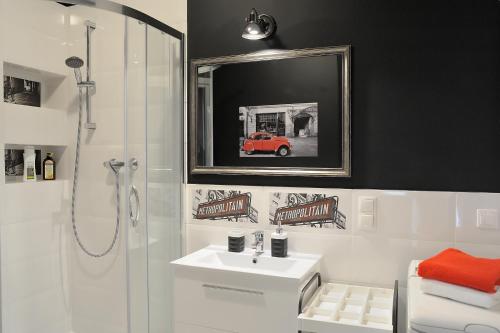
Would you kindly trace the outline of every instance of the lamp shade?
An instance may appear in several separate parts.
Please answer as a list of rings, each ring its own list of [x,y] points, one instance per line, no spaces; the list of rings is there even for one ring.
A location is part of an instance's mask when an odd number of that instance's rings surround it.
[[[247,24],[245,26],[242,33],[242,37],[249,40],[257,40],[266,38],[272,35],[276,30],[276,23],[273,17],[268,15],[264,14],[259,15],[255,9],[252,9],[249,15],[246,19]]]

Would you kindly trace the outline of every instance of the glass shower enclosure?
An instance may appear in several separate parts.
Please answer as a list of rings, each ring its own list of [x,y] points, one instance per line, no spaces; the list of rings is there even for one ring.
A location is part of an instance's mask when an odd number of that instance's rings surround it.
[[[0,0],[0,56],[4,98],[0,102],[0,148],[6,157],[1,163],[0,192],[0,213],[1,333],[161,333],[172,332],[172,273],[168,263],[181,255],[181,229],[183,140],[183,34],[143,13],[107,0]],[[28,146],[39,150],[43,158],[48,151],[55,155],[57,177],[55,181],[24,182],[12,171],[7,156]],[[21,79],[25,87],[33,87],[32,82],[39,82],[39,91],[16,90],[11,83]],[[26,100],[39,93],[39,105],[26,105]]]

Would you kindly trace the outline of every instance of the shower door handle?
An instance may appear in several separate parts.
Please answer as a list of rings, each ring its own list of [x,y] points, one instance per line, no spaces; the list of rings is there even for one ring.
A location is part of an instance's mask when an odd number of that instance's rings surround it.
[[[136,171],[139,167],[139,163],[137,159],[135,158],[131,158],[129,161],[129,165],[131,170],[134,171]]]
[[[138,224],[140,219],[140,199],[139,194],[137,189],[133,184],[130,188],[129,199],[129,214],[131,225],[136,228]],[[136,212],[134,215],[133,210],[133,204],[132,200],[135,199]]]

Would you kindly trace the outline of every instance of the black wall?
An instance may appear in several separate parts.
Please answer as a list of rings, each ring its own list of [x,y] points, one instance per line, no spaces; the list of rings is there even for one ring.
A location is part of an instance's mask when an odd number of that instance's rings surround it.
[[[213,117],[213,138],[214,146],[218,148],[214,153],[214,164],[218,166],[232,166],[301,167],[305,166],[319,168],[323,167],[338,168],[342,166],[342,153],[340,145],[342,141],[341,125],[342,121],[341,96],[341,57],[337,55],[329,56],[294,59],[284,59],[277,61],[255,62],[226,65],[219,68],[213,72],[213,107],[215,111]],[[297,103],[311,103],[316,102],[318,106],[318,157],[290,157],[284,158],[268,157],[252,158],[246,157],[240,158],[239,139],[240,133],[239,106],[250,106]]]
[[[364,188],[419,190],[500,192],[500,2],[496,0],[427,0],[411,1],[388,0],[188,0],[188,59],[246,53],[269,48],[291,49],[351,44],[353,48],[352,77],[352,178],[255,177],[210,175],[189,175],[189,183],[247,184],[252,185]],[[269,41],[248,41],[240,37],[245,18],[251,7],[274,16],[278,23],[278,34]]]

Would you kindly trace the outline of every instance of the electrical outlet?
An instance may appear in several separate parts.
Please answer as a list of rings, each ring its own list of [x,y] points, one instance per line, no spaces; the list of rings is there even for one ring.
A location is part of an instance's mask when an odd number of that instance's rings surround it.
[[[372,197],[359,197],[359,213],[364,214],[374,215],[375,213],[376,198]]]
[[[376,228],[374,215],[368,215],[360,214],[359,219],[359,229],[365,231],[374,231]]]
[[[482,229],[497,230],[499,229],[499,225],[498,212],[496,209],[477,209],[477,225],[476,223],[477,228]]]

